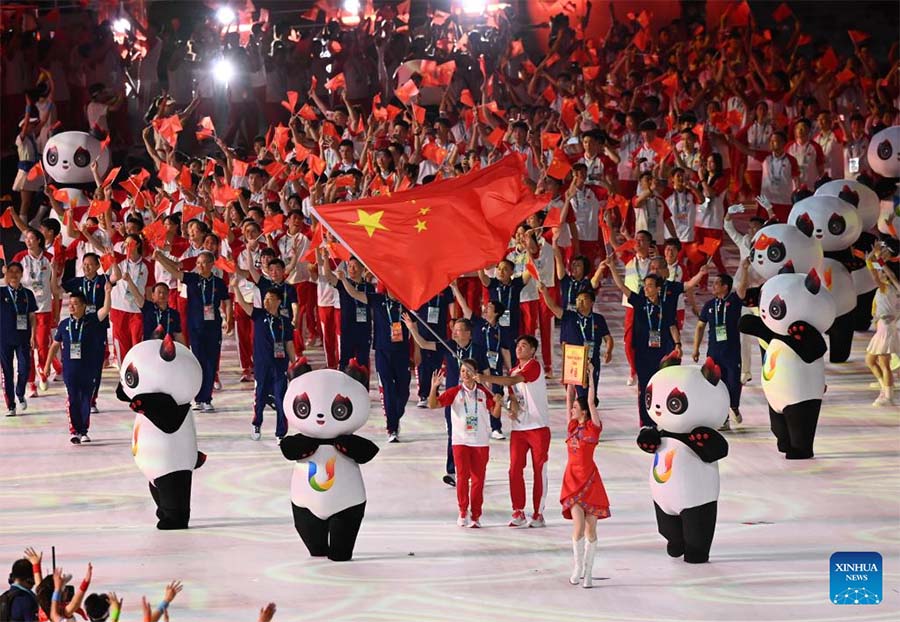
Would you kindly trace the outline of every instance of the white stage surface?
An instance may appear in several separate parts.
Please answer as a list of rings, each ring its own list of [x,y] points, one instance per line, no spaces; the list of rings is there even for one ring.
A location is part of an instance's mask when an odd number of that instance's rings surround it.
[[[267,411],[262,442],[249,440],[253,384],[237,384],[239,370],[233,338],[226,339],[222,378],[226,388],[213,396],[217,412],[197,415],[199,446],[210,458],[194,478],[191,529],[179,532],[158,532],[147,483],[132,461],[129,447],[133,415],[114,398],[115,371],[106,370],[99,414],[92,417],[91,445],[71,446],[68,439],[63,384],[52,382],[48,394],[31,400],[24,416],[0,419],[0,557],[4,570],[29,545],[44,552],[46,572],[53,544],[60,564],[79,581],[88,560],[95,564],[93,591],[115,590],[126,599],[123,620],[138,620],[141,594],[158,603],[165,581],[180,578],[186,587],[170,609],[173,621],[254,621],[260,605],[275,600],[278,622],[339,620],[535,622],[578,619],[628,621],[673,620],[824,621],[900,619],[900,450],[899,409],[876,409],[869,406],[877,394],[862,358],[869,335],[857,333],[850,362],[828,366],[828,388],[812,460],[788,462],[777,452],[759,382],[759,352],[754,352],[752,381],[743,392],[744,426],[727,433],[730,455],[721,462],[721,495],[710,563],[699,566],[668,558],[657,530],[647,481],[651,458],[637,448],[636,389],[627,387],[619,296],[606,286],[600,300],[616,341],[614,363],[602,370],[599,390],[605,431],[595,456],[611,501],[612,518],[600,522],[593,590],[568,585],[571,562],[570,523],[561,517],[558,498],[565,461],[563,395],[557,380],[552,381],[552,440],[546,529],[509,529],[508,441],[491,441],[482,530],[457,528],[455,491],[442,483],[446,436],[442,412],[407,407],[399,444],[385,444],[383,415],[374,390],[372,417],[360,434],[377,441],[382,451],[363,469],[369,500],[353,562],[339,563],[310,559],[293,526],[289,494],[292,465],[282,457],[274,440],[274,412]],[[829,557],[836,551],[878,551],[884,556],[884,597],[881,605],[857,607],[829,603]],[[695,320],[690,312],[683,340],[689,353]],[[321,348],[308,353],[315,367],[322,364]]]

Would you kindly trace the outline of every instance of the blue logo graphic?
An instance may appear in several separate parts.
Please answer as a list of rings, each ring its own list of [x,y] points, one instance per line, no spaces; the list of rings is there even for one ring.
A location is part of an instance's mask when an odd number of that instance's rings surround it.
[[[833,604],[840,605],[876,605],[881,603],[883,592],[883,579],[882,556],[876,552],[835,552],[830,559],[830,599]]]

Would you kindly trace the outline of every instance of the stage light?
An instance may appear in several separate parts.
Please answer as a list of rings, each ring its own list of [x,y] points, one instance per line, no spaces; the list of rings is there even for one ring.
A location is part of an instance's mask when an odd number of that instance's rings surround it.
[[[349,13],[354,14],[358,14],[360,9],[360,0],[344,0],[343,5],[343,10]]]
[[[487,0],[462,0],[462,9],[465,14],[483,14],[487,5]]]
[[[123,18],[119,18],[114,20],[112,26],[113,32],[119,34],[123,34],[131,30],[131,25],[128,19]]]
[[[216,80],[227,85],[233,76],[234,74],[234,67],[228,59],[223,58],[216,61],[213,67],[213,75]]]
[[[221,6],[216,12],[216,16],[219,22],[223,25],[228,25],[234,22],[236,18],[236,15],[233,9],[228,6]]]

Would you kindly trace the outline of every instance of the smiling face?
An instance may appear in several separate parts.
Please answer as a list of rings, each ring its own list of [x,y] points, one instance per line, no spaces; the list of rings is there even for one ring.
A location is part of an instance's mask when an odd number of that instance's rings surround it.
[[[700,426],[717,428],[728,414],[729,398],[727,389],[721,379],[714,384],[703,375],[699,366],[671,366],[658,371],[651,379],[647,387],[645,398],[648,413],[660,429],[676,433],[686,433]]]
[[[788,223],[793,224],[806,235],[820,242],[824,252],[842,250],[852,245],[860,235],[862,228],[858,213],[854,206],[837,197],[821,195],[815,195],[795,203],[788,217]]]
[[[786,224],[774,224],[761,228],[752,239],[750,258],[752,272],[763,281],[777,275],[789,262],[794,273],[805,273],[821,265],[823,254],[821,243],[808,237],[795,226]]]
[[[360,383],[349,376],[336,370],[322,369],[303,374],[290,382],[283,403],[291,432],[314,438],[332,438],[344,434],[351,434],[363,426],[368,418],[369,410],[369,400],[368,391]]]
[[[44,170],[48,177],[59,184],[81,184],[95,182],[89,166],[92,160],[98,159],[99,174],[102,178],[106,173],[110,164],[109,150],[101,148],[101,142],[86,132],[62,132],[49,138],[43,152],[42,163]]]

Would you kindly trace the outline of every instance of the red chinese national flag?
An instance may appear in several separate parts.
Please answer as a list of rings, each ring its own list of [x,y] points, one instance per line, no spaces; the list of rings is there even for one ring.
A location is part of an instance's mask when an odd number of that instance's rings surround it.
[[[41,162],[38,162],[30,168],[27,174],[26,179],[29,181],[33,181],[39,177],[44,176],[44,171]]]
[[[751,14],[751,10],[747,2],[743,1],[735,7],[731,12],[729,18],[731,25],[741,27],[748,26]]]
[[[161,163],[160,166],[158,175],[159,179],[165,183],[171,183],[178,177],[180,170],[166,163]]]
[[[439,181],[398,194],[314,207],[315,216],[353,255],[358,257],[407,308],[417,308],[461,274],[488,266],[505,255],[509,240],[517,225],[542,208],[542,203],[522,181],[526,173],[522,159],[515,154],[504,158],[495,164],[455,178]],[[427,266],[427,270],[410,270],[409,266]]]
[[[783,2],[777,8],[773,13],[773,17],[776,22],[780,23],[791,17],[793,15],[792,11],[787,4]]]
[[[848,34],[854,44],[858,44],[870,38],[870,34],[866,32],[857,30],[848,30]]]

